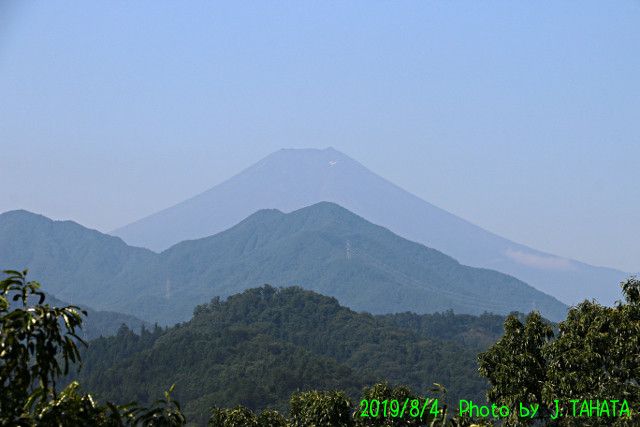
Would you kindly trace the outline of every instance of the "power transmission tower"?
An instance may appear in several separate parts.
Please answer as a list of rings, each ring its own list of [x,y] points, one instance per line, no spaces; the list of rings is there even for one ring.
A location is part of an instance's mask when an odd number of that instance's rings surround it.
[[[350,242],[348,239],[346,242],[346,259],[351,259],[351,249]]]

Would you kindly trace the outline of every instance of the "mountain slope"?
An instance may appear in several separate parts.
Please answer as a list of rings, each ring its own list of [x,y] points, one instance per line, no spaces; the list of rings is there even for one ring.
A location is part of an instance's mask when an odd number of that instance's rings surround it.
[[[262,210],[226,232],[200,240],[183,242],[160,254],[160,265],[154,273],[175,283],[186,278],[193,282],[209,283],[209,288],[224,297],[239,292],[257,283],[268,283],[275,286],[300,285],[325,295],[336,296],[345,306],[374,313],[406,311],[425,313],[441,311],[446,307],[461,313],[482,314],[485,310],[505,315],[514,310],[525,312],[537,309],[554,320],[564,318],[566,306],[512,277],[493,271],[463,266],[453,259],[437,251],[406,240],[353,214],[337,205],[325,202],[287,214]],[[190,271],[177,271],[175,266],[191,265]]]
[[[210,406],[231,407],[241,403],[257,411],[269,407],[285,412],[289,398],[296,389],[344,389],[355,399],[361,395],[363,385],[371,386],[376,378],[410,386],[414,392],[425,395],[435,382],[447,386],[450,403],[463,398],[482,402],[488,383],[478,377],[475,352],[452,342],[426,338],[417,333],[395,327],[366,314],[359,314],[339,305],[335,299],[294,287],[282,289],[264,286],[229,297],[226,302],[217,298],[196,308],[193,320],[164,331],[143,332],[142,336],[137,336],[128,331],[120,331],[117,336],[91,341],[87,349],[81,349],[83,368],[80,374],[72,374],[67,380],[77,379],[89,393],[100,393],[104,398],[121,402],[135,399],[145,404],[175,382],[176,387],[173,397],[179,399],[190,420],[204,420]]]
[[[82,330],[77,334],[86,341],[101,337],[105,337],[115,335],[123,324],[135,331],[140,331],[142,327],[150,327],[150,324],[134,316],[112,311],[98,311],[83,304],[72,304],[58,299],[54,296],[45,293],[46,297],[46,304],[55,307],[63,307],[71,305],[77,305],[83,310],[87,311],[87,317],[83,316]]]
[[[157,255],[150,250],[128,246],[119,238],[107,235],[84,227],[72,221],[54,221],[41,215],[20,210],[7,212],[0,215],[0,268],[20,270],[29,268],[29,279],[46,283],[49,291],[64,300],[85,303],[99,310],[101,305],[91,304],[95,300],[99,301],[112,290],[105,287],[105,278],[109,278],[109,283],[127,283],[122,276],[128,269],[151,262]],[[126,292],[126,286],[121,286],[122,290]]]
[[[516,279],[498,272],[464,266],[449,256],[397,236],[385,229],[373,224],[335,204],[324,202],[287,214],[272,210],[259,211],[231,229],[203,239],[182,242],[159,254],[125,245],[119,239],[89,230],[78,230],[79,225],[53,222],[27,213],[0,217],[0,231],[10,228],[19,236],[21,227],[29,229],[29,215],[45,233],[23,244],[38,247],[38,255],[22,258],[10,255],[34,252],[24,247],[13,253],[7,248],[0,250],[7,265],[22,268],[33,264],[34,279],[47,283],[52,292],[64,299],[83,302],[99,309],[130,313],[161,324],[170,324],[190,318],[192,308],[213,295],[228,296],[260,284],[268,283],[274,286],[300,285],[323,294],[337,297],[345,305],[355,310],[382,313],[413,311],[417,313],[441,312],[452,309],[459,313],[482,314],[485,310],[504,315],[512,311],[528,312],[535,308],[552,320],[563,320],[567,306]],[[84,255],[85,264],[77,277],[73,277],[77,263],[69,260],[71,254]],[[76,231],[67,240],[63,231],[70,227]],[[101,257],[108,261],[107,267],[100,263]]]
[[[374,223],[387,228],[398,235],[444,252],[466,265],[496,270],[516,277],[568,304],[595,298],[601,303],[609,305],[622,298],[618,284],[629,275],[616,270],[593,266],[537,251],[495,235],[439,208],[405,191],[372,172],[349,157],[332,148],[322,150],[281,150],[269,156],[226,181],[192,198],[114,231],[110,234],[121,237],[129,244],[161,251],[183,240],[201,238],[218,233],[236,224],[257,210],[271,208],[289,212],[323,201],[334,202]]]
[[[411,312],[378,315],[374,316],[378,319],[400,328],[412,330],[428,337],[451,340],[479,353],[485,351],[504,336],[504,322],[507,317],[488,313],[477,316],[465,314],[456,314],[449,310],[449,312],[419,315]],[[524,325],[525,319],[524,314],[514,312]]]

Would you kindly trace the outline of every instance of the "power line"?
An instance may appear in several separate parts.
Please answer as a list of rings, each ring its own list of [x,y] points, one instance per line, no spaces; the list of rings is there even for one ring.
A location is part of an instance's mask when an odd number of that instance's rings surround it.
[[[396,282],[403,285],[412,287],[416,289],[427,290],[453,300],[464,305],[475,308],[479,305],[485,306],[491,308],[506,310],[513,310],[513,304],[504,303],[478,297],[474,297],[445,289],[432,286],[424,282],[418,280],[398,271],[384,263],[379,261],[365,252],[358,248],[352,248],[352,252],[359,257],[357,258],[367,265],[383,273]]]

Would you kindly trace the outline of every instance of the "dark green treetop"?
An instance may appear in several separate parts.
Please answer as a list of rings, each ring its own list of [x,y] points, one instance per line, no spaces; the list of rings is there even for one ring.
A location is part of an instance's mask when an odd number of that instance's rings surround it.
[[[571,308],[565,321],[559,323],[556,334],[550,325],[543,322],[538,313],[529,314],[524,324],[512,315],[504,322],[505,336],[486,352],[479,355],[480,375],[490,380],[492,387],[487,393],[488,401],[509,407],[511,416],[505,421],[505,426],[543,424],[554,426],[614,426],[639,425],[638,412],[640,408],[640,307],[640,282],[633,277],[621,284],[625,302],[619,301],[615,307],[602,306],[595,301],[586,301]],[[540,406],[534,418],[519,417],[519,404]],[[614,400],[618,405],[613,409]]]

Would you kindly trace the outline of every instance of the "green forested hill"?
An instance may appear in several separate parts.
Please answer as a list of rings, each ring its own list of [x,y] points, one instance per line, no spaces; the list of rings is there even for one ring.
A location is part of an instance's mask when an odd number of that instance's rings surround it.
[[[208,238],[182,242],[159,254],[144,249],[129,247],[119,239],[90,230],[71,222],[57,222],[23,211],[10,212],[0,215],[0,258],[3,268],[22,269],[28,267],[34,279],[48,284],[50,291],[63,299],[85,303],[97,309],[123,312],[165,325],[190,319],[192,307],[216,295],[225,297],[264,283],[280,286],[299,285],[323,294],[337,297],[345,305],[357,311],[366,311],[376,314],[411,311],[421,314],[454,310],[459,313],[481,314],[486,311],[503,314],[513,311],[528,312],[536,308],[551,320],[563,319],[567,306],[508,275],[489,270],[464,266],[445,254],[402,238],[332,203],[320,203],[288,214],[273,210],[259,211],[231,229]]]
[[[116,334],[123,323],[135,330],[141,330],[143,325],[151,326],[150,324],[134,316],[116,312],[108,311],[97,311],[83,304],[74,304],[87,312],[87,317],[83,317],[82,329],[78,335],[85,340],[90,340],[104,336],[104,337]],[[55,307],[61,307],[71,305],[69,302],[59,300],[54,296],[46,294],[46,303]]]
[[[475,351],[480,352],[485,351],[505,334],[503,326],[506,316],[487,313],[477,316],[465,314],[454,314],[453,309],[443,313],[425,314],[421,315],[409,312],[392,314],[376,315],[376,318],[401,328],[413,330],[426,336],[440,339],[451,340]],[[524,315],[520,313],[514,313],[523,319]]]
[[[99,393],[104,400],[122,402],[134,400],[148,404],[175,383],[177,388],[172,396],[180,401],[188,419],[203,424],[208,417],[209,409],[214,403],[222,407],[233,407],[239,404],[255,409],[271,408],[287,413],[290,395],[297,389],[344,390],[354,395],[373,382],[373,377],[355,374],[352,369],[329,358],[320,356],[252,329],[233,328],[217,332],[194,332],[187,327],[176,336],[156,343],[158,337],[164,337],[167,331],[153,332],[145,331],[139,336],[128,330],[122,330],[117,336],[93,340],[83,355],[84,367],[79,374],[70,375],[68,379],[79,380],[85,390]]]
[[[85,390],[119,402],[138,400],[145,403],[176,382],[175,397],[179,399],[190,419],[204,420],[210,406],[229,407],[242,404],[254,410],[260,410],[268,407],[285,411],[292,392],[298,389],[344,389],[353,396],[360,396],[363,387],[378,379],[409,386],[417,393],[426,394],[435,382],[446,385],[451,403],[461,399],[483,401],[487,383],[478,377],[475,352],[453,342],[427,338],[415,332],[393,326],[366,313],[359,314],[340,305],[336,299],[294,287],[279,289],[266,285],[229,297],[226,302],[218,298],[195,308],[193,320],[167,329],[143,330],[139,336],[124,327],[114,336],[91,341],[87,349],[82,350],[83,369],[79,374],[68,379],[79,379]]]
[[[22,210],[6,212],[0,215],[0,271],[9,269],[22,271],[29,268],[29,279],[46,284],[46,291],[65,301],[72,301],[76,304],[85,304],[97,310],[120,312],[144,318],[144,313],[135,310],[123,311],[119,303],[128,298],[130,271],[153,263],[157,255],[150,250],[128,246],[121,239],[86,228],[72,221],[53,221],[46,217]]]

